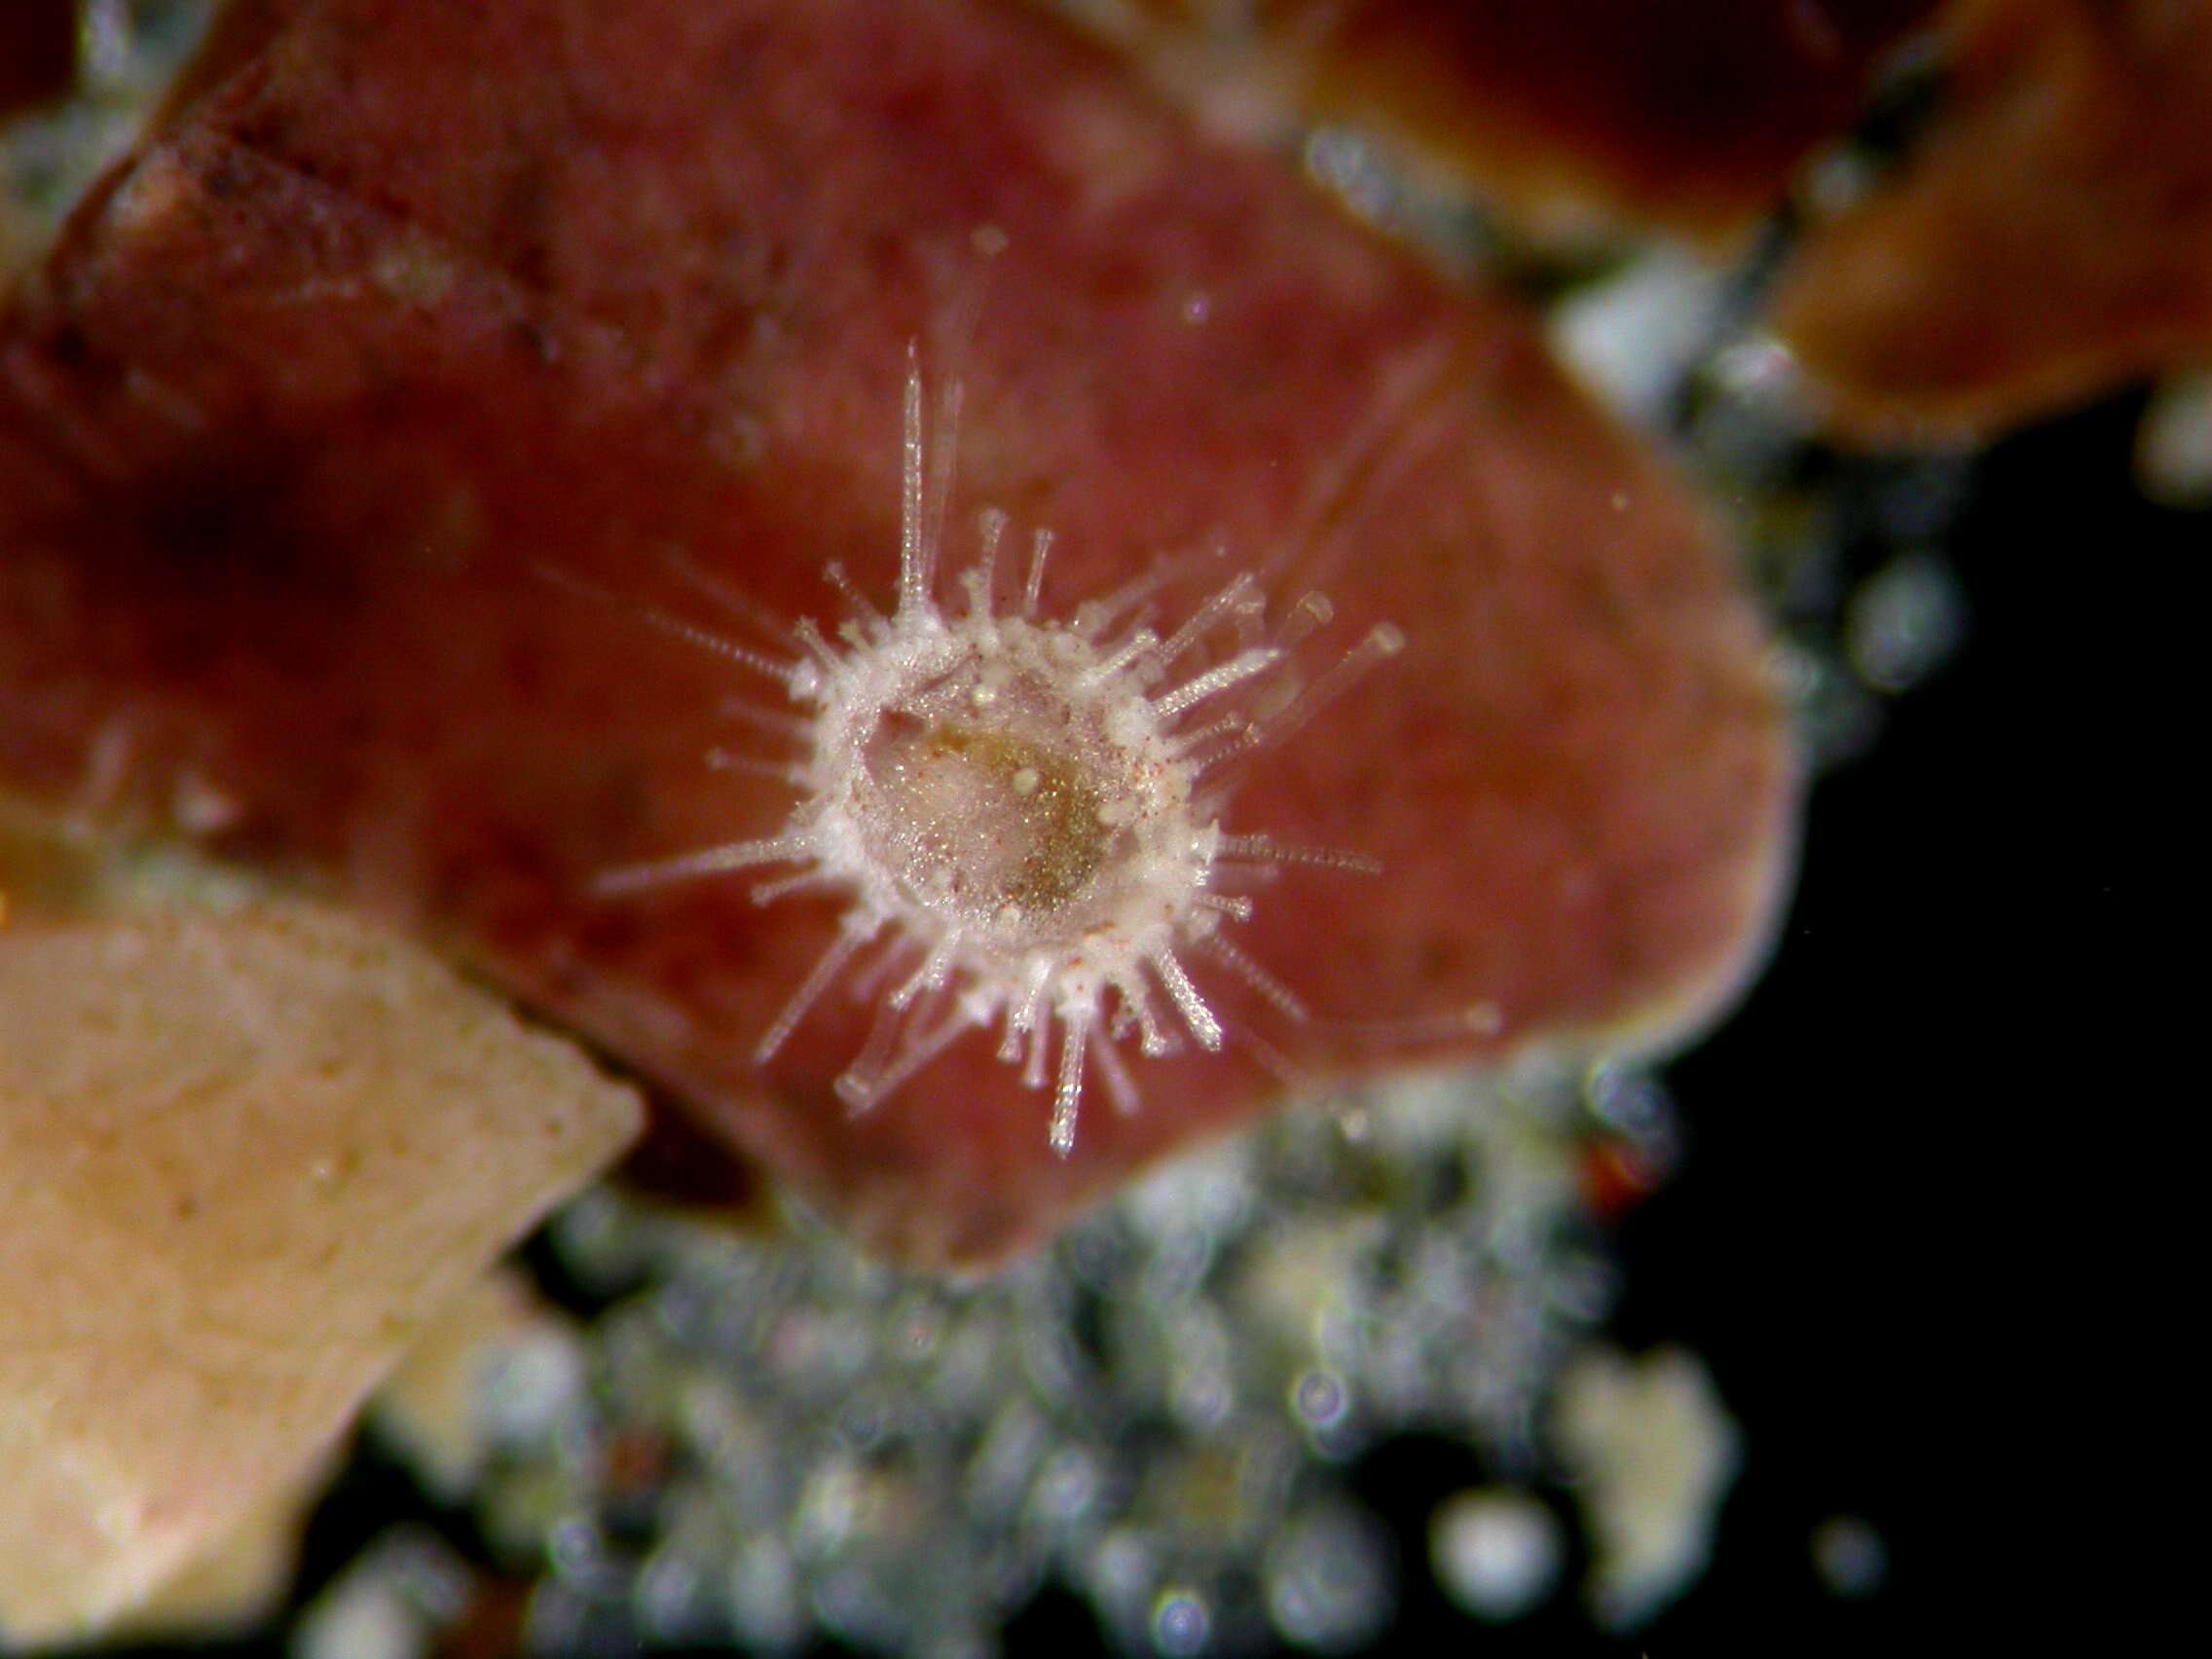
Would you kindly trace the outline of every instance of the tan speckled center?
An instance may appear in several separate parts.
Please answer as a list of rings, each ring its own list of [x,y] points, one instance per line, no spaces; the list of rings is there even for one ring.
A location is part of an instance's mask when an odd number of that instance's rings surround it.
[[[1101,794],[1079,763],[1054,748],[1029,738],[972,725],[946,723],[892,738],[870,768],[882,804],[903,828],[897,855],[907,887],[921,897],[951,902],[973,912],[992,915],[1011,903],[1026,914],[1056,911],[1084,897],[1110,853],[1114,832],[1100,821]]]

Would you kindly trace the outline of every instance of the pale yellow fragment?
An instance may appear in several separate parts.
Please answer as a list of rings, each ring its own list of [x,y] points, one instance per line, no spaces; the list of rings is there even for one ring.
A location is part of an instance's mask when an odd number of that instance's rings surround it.
[[[441,1309],[371,1400],[368,1420],[387,1448],[396,1453],[427,1493],[443,1502],[456,1505],[463,1499],[495,1450],[490,1398],[501,1386],[503,1363],[511,1372],[520,1358],[572,1360],[573,1376],[582,1377],[581,1338],[571,1321],[540,1300],[521,1272],[510,1268],[497,1271]]]
[[[499,1004],[412,948],[339,916],[288,905],[216,915],[183,910],[65,925],[14,924],[0,939],[0,1643],[35,1644],[105,1629],[300,1481],[421,1328],[555,1202],[606,1164],[637,1131],[641,1105],[564,1042],[528,1031]]]
[[[1599,1621],[1617,1631],[1644,1625],[1698,1578],[1708,1562],[1720,1508],[1741,1465],[1741,1436],[1702,1360],[1687,1350],[1663,1346],[1633,1360],[1609,1348],[1592,1346],[1575,1355],[1560,1377],[1551,1427],[1554,1444],[1575,1477],[1577,1497],[1594,1548],[1587,1592]]]

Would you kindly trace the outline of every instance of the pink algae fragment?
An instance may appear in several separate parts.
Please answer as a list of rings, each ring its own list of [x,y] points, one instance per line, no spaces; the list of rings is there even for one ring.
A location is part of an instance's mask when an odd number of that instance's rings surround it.
[[[898,576],[900,390],[909,338],[966,388],[946,560],[965,564],[981,505],[1056,534],[1044,605],[1059,614],[1178,553],[1162,614],[1178,618],[1235,570],[1253,570],[1278,606],[1325,590],[1335,649],[1394,621],[1409,646],[1250,770],[1224,826],[1381,859],[1382,877],[1289,869],[1235,937],[1313,1011],[1294,1024],[1216,970],[1205,994],[1313,1078],[1604,1033],[1657,1040],[1706,1016],[1749,971],[1787,866],[1793,772],[1756,622],[1708,527],[1663,471],[1568,389],[1510,306],[1445,283],[1330,210],[1268,162],[1205,140],[1104,57],[1019,6],[913,0],[418,4],[405,0],[272,0],[235,18],[152,142],[85,209],[0,331],[0,781],[121,818],[157,816],[405,922],[659,1083],[696,1123],[910,1260],[976,1264],[1019,1247],[1139,1163],[1243,1120],[1282,1090],[1253,1044],[1132,1064],[1144,1106],[1124,1117],[1092,1100],[1069,1160],[1047,1149],[1048,1106],[977,1035],[860,1119],[830,1089],[869,1030],[868,1000],[829,996],[763,1072],[751,1051],[834,935],[834,897],[753,903],[750,875],[597,897],[593,874],[662,852],[777,831],[793,800],[780,782],[707,766],[710,750],[744,746],[728,700],[775,706],[778,688],[642,624],[636,606],[748,634],[684,576],[688,565],[781,618],[839,616],[829,561],[887,608]],[[624,599],[598,606],[538,578],[546,564]],[[973,334],[947,323],[980,293]]]

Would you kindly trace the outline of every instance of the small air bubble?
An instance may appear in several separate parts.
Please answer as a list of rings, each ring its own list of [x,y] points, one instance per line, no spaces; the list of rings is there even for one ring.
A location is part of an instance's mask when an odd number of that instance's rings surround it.
[[[1344,1420],[1349,1408],[1349,1395],[1342,1380],[1333,1372],[1317,1369],[1303,1374],[1294,1382],[1291,1395],[1292,1410],[1308,1427],[1317,1430],[1331,1428]]]
[[[1160,1653],[1173,1659],[1198,1654],[1205,1649],[1211,1633],[1211,1615],[1205,1601],[1195,1591],[1177,1588],[1162,1591],[1155,1603],[1151,1621],[1154,1644]]]

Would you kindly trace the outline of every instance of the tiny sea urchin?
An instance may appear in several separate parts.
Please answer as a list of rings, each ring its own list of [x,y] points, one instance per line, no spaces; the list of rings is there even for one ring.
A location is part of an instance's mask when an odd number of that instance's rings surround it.
[[[1135,1110],[1138,1092],[1117,1045],[1132,1035],[1145,1056],[1224,1045],[1225,1022],[1186,970],[1183,953],[1219,963],[1287,1020],[1307,1018],[1299,998],[1224,935],[1223,924],[1250,917],[1253,901],[1233,889],[1288,864],[1374,871],[1372,860],[1225,831],[1220,821],[1234,762],[1289,735],[1404,640],[1385,623],[1310,682],[1287,672],[1294,648],[1330,617],[1328,601],[1310,593],[1273,619],[1256,578],[1239,571],[1164,636],[1152,625],[1159,593],[1179,574],[1172,559],[1059,619],[1039,613],[1051,532],[1036,533],[1017,605],[999,609],[998,558],[1008,519],[992,508],[979,515],[977,559],[957,577],[964,604],[941,608],[935,596],[960,389],[943,395],[937,440],[925,455],[923,377],[911,355],[904,401],[901,562],[896,608],[883,612],[833,564],[826,572],[850,609],[833,643],[809,619],[780,633],[802,647],[792,661],[650,609],[644,619],[777,682],[796,708],[739,712],[804,744],[804,757],[789,763],[716,754],[715,763],[787,776],[801,796],[781,831],[605,870],[593,885],[605,897],[779,863],[799,867],[754,890],[761,903],[803,889],[832,892],[847,904],[835,938],[757,1042],[755,1058],[765,1065],[838,980],[886,986],[871,1035],[835,1086],[853,1111],[876,1106],[970,1028],[1000,1026],[1000,1054],[1034,1088],[1053,1087],[1049,1144],[1069,1154],[1088,1065],[1094,1064],[1118,1109]],[[745,601],[689,572],[737,613],[764,622]],[[1173,1006],[1173,1023],[1155,1005],[1156,988]]]

